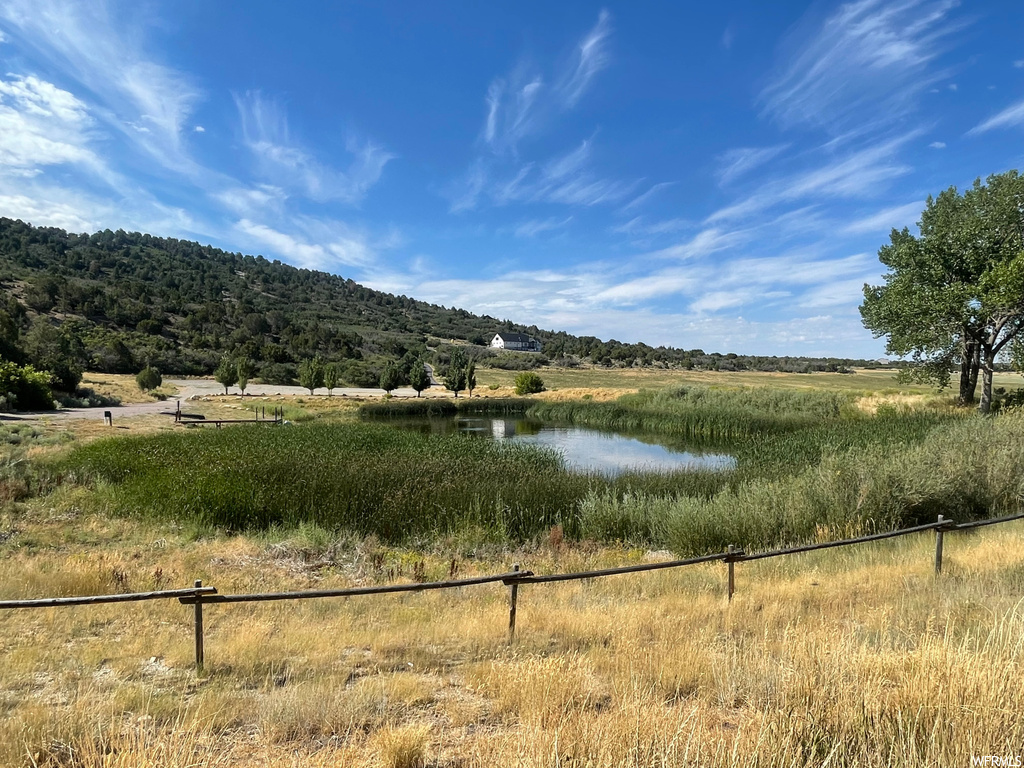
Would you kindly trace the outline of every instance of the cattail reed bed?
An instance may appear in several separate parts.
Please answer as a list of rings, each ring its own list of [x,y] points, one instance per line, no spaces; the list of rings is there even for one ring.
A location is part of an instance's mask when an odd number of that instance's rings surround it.
[[[619,425],[661,433],[669,443],[695,433],[705,444],[730,445],[739,462],[734,470],[625,473],[614,478],[570,471],[558,453],[538,447],[405,431],[381,422],[315,423],[270,430],[227,429],[214,433],[179,433],[100,441],[76,450],[57,467],[69,479],[95,484],[109,507],[122,513],[182,521],[234,531],[314,524],[328,530],[376,536],[387,542],[414,544],[460,535],[512,544],[534,539],[558,525],[568,537],[669,548],[686,557],[721,550],[728,543],[755,549],[874,531],[932,520],[937,513],[962,520],[1015,511],[1024,488],[1023,415],[1012,411],[988,420],[936,411],[860,413],[851,408],[849,396],[830,393],[687,388],[625,397],[615,404],[478,401],[471,412],[560,416],[564,421],[591,426]],[[364,410],[364,415],[430,415],[429,405],[384,403]],[[467,402],[443,410],[470,411]]]

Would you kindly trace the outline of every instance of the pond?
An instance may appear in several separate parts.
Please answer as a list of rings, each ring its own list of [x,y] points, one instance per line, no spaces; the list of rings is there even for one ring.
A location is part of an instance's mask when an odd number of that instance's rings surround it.
[[[653,436],[641,439],[636,436],[572,426],[557,425],[526,418],[457,416],[453,418],[426,418],[416,417],[387,419],[399,427],[431,434],[447,434],[458,433],[483,439],[508,440],[555,449],[562,454],[568,467],[580,471],[591,471],[613,476],[627,471],[726,470],[736,467],[736,459],[727,453],[702,451],[692,447],[683,448],[656,442]]]

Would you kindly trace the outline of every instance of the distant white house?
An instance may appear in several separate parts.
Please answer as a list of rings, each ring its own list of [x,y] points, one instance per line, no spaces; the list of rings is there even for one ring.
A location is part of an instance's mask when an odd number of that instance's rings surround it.
[[[540,342],[525,334],[504,332],[506,333],[497,333],[493,338],[489,346],[496,349],[503,349],[513,351],[522,351],[539,352],[541,348]]]

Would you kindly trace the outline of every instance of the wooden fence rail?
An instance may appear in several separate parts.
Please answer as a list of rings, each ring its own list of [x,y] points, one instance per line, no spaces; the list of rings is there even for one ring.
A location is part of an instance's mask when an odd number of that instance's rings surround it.
[[[198,579],[192,588],[124,594],[0,601],[0,609],[32,608],[131,602],[160,599],[175,599],[194,608],[196,667],[201,670],[205,664],[203,605],[363,596],[451,589],[499,582],[510,589],[508,639],[513,642],[515,634],[519,586],[588,579],[682,567],[711,562],[721,561],[727,564],[727,594],[730,602],[735,592],[735,565],[739,563],[877,541],[928,531],[936,531],[935,572],[941,575],[944,534],[1024,519],[1024,513],[1007,516],[958,524],[939,515],[937,522],[857,537],[747,554],[741,549],[730,546],[727,551],[694,558],[571,573],[537,575],[530,571],[521,571],[517,563],[511,572],[457,580],[341,589],[243,594],[219,594],[214,586],[204,587]]]

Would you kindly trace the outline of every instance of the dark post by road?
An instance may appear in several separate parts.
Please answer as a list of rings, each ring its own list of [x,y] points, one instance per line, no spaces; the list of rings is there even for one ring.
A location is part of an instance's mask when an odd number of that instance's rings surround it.
[[[735,572],[734,570],[735,564],[732,559],[727,560],[728,574],[728,601],[731,602],[735,591]],[[733,545],[728,545],[727,551],[730,555],[734,553],[735,549]]]
[[[107,426],[112,426],[112,412],[108,410],[104,412],[104,421]]]
[[[518,584],[514,583],[510,586],[510,601],[509,624],[509,644],[513,643],[515,631],[517,604]],[[517,573],[520,569],[519,563],[513,565],[513,571]]]
[[[196,666],[197,672],[202,672],[204,665],[203,609],[201,599],[197,595],[197,599],[194,605],[195,633],[195,650]],[[200,580],[195,580],[195,587],[202,587],[202,581]]]
[[[943,532],[941,528],[937,528],[935,532],[936,536],[935,555],[935,572],[938,576],[942,571],[943,539]],[[944,516],[940,514],[938,516],[938,522],[940,523],[944,521]]]

